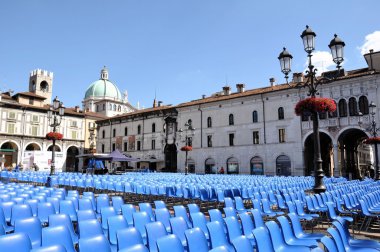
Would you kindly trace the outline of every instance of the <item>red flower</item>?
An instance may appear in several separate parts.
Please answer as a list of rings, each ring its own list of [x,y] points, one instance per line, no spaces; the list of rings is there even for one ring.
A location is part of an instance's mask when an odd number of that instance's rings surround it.
[[[323,113],[324,112],[334,112],[336,109],[336,104],[334,100],[329,98],[322,98],[316,97],[314,98],[307,98],[300,101],[296,104],[295,108],[295,112],[298,116],[310,114],[313,112]]]
[[[49,140],[62,140],[63,138],[63,134],[56,132],[50,132],[46,134],[46,139]]]
[[[181,146],[181,151],[192,151],[192,146],[183,146],[182,148]]]
[[[376,144],[380,143],[380,137],[371,137],[369,138],[364,140],[363,143],[366,144]]]

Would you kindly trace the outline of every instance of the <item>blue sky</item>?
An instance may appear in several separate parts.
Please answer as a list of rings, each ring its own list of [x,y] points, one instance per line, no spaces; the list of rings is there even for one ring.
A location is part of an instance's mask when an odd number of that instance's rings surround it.
[[[333,69],[332,60],[322,52],[329,51],[327,47],[335,32],[346,42],[344,67],[349,70],[366,66],[360,50],[380,49],[380,0],[349,1],[345,0],[296,1],[210,0],[69,0],[62,1],[44,0],[2,0],[0,4],[0,89],[4,91],[11,88],[16,92],[26,91],[28,87],[28,77],[31,70],[39,68],[51,71],[55,73],[53,95],[57,95],[68,106],[80,105],[87,87],[98,78],[101,69],[105,64],[109,70],[110,80],[117,84],[121,92],[128,90],[130,102],[134,105],[139,101],[141,106],[151,107],[154,95],[165,104],[175,104],[200,98],[204,94],[208,95],[221,90],[226,83],[235,90],[235,83],[245,83],[247,89],[269,85],[269,78],[274,76],[279,84],[284,82],[277,57],[285,45],[293,55],[293,71],[299,72],[305,68],[306,57],[300,36],[307,23],[317,34],[315,59],[321,61],[320,67]]]

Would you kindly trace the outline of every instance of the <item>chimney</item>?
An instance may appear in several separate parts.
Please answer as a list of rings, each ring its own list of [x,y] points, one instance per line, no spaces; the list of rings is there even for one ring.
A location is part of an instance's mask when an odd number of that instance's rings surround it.
[[[74,108],[75,112],[80,112],[79,107],[80,106],[75,106],[75,110]]]
[[[161,105],[163,102],[162,101],[158,101],[158,107],[161,107]]]
[[[153,108],[157,107],[158,106],[157,103],[156,99],[154,99],[153,104]]]
[[[206,97],[207,96],[203,94],[202,97],[202,99],[205,99]]]
[[[236,84],[237,92],[239,93],[243,93],[245,90],[245,84]]]
[[[274,79],[273,77],[269,79],[271,87],[275,86],[276,85],[275,81],[276,83],[275,77]]]
[[[304,76],[302,72],[300,73],[293,73],[293,77],[292,82],[296,83],[300,83],[303,82],[303,78]]]
[[[369,69],[370,70],[380,71],[380,51],[376,52],[372,49],[368,52],[370,53],[364,54],[364,56],[366,61]]]
[[[224,85],[223,90],[224,95],[230,95],[231,91],[231,88],[229,86],[225,86]]]

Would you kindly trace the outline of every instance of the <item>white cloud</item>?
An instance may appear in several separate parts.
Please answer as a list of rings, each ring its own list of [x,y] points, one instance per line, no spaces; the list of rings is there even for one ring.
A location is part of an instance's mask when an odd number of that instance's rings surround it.
[[[331,53],[330,53],[326,51],[315,51],[314,53],[313,51],[312,62],[312,63],[317,70],[318,70],[317,75],[319,75],[323,72],[336,69],[335,68],[336,64],[333,62]],[[309,62],[308,61],[308,57],[305,63],[305,67],[307,67]]]
[[[370,34],[369,34],[365,37],[365,41],[363,45],[359,47],[359,51],[360,50],[362,55],[369,53],[369,50],[372,49],[375,51],[380,51],[380,31],[376,31]]]

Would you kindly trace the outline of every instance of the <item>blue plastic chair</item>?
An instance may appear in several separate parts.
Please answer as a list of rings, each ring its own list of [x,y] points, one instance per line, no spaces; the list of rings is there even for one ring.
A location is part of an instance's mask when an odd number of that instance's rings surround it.
[[[124,217],[121,215],[118,215],[114,216],[108,217],[108,238],[111,244],[116,246],[117,244],[117,235],[116,235],[118,230],[128,228],[128,224]]]
[[[236,238],[243,235],[243,234],[239,221],[234,217],[228,217],[223,220],[225,221],[227,228],[227,234],[230,244]],[[253,238],[252,241],[254,242]],[[252,232],[253,228],[251,231]]]
[[[96,219],[96,213],[91,209],[87,209],[89,210],[80,210],[77,212],[77,216],[78,222],[86,220]]]
[[[328,208],[327,214],[330,220],[332,221],[337,220],[338,216],[335,209],[335,203],[333,202],[326,202],[327,210]],[[348,216],[340,216],[340,218],[347,220],[345,221],[353,222],[353,218]]]
[[[85,220],[78,222],[78,228],[79,236],[82,240],[83,237],[84,239],[89,238],[100,235],[103,235],[103,231],[100,222],[96,219],[93,219],[89,220]]]
[[[271,238],[269,232],[265,226],[262,226],[255,228],[252,232],[256,242],[257,250],[261,252],[275,252],[275,251],[272,244]]]
[[[182,244],[186,249],[187,246],[186,238],[185,236],[185,232],[188,228],[188,227],[185,221],[182,217],[174,217],[169,219],[172,232],[175,235],[179,238]]]
[[[124,201],[122,197],[120,196],[114,196],[110,199],[112,199],[112,205],[117,213],[117,214],[121,214],[122,212],[121,207],[124,203]]]
[[[40,220],[36,217],[30,217],[32,218],[20,219],[15,220],[15,228],[14,232],[17,233],[23,233],[27,234],[31,242],[32,248],[36,248],[41,246],[41,239],[42,231],[41,224]]]
[[[47,227],[42,229],[42,246],[62,245],[66,248],[67,252],[76,252],[71,237],[69,229],[65,226],[57,226],[55,227]]]
[[[122,214],[127,221],[129,226],[132,226],[133,224],[133,213],[137,212],[136,211],[136,208],[131,204],[123,204],[121,207]]]
[[[167,232],[164,226],[161,222],[155,221],[157,222],[152,222],[145,225],[147,236],[147,247],[148,247],[150,252],[155,252],[157,251],[156,240],[167,235]]]
[[[242,213],[238,215],[241,221],[242,229],[242,230],[245,237],[248,238],[253,246],[255,245],[255,241],[252,232],[254,229],[255,228],[254,225],[252,218],[248,213]]]
[[[102,227],[105,233],[107,233],[108,227],[107,219],[112,216],[116,216],[117,214],[115,210],[112,206],[107,206],[109,207],[102,207],[101,210],[101,219]]]
[[[188,252],[208,252],[209,250],[208,243],[205,234],[200,228],[196,227],[195,228],[189,229],[185,231],[185,236],[187,241],[188,247]]]
[[[46,197],[46,202],[48,202],[52,204],[54,208],[56,214],[60,213],[59,212],[59,205],[60,199],[56,197],[48,197],[47,199]],[[42,203],[41,201],[40,203]]]
[[[25,233],[12,233],[14,234],[9,234],[0,236],[0,245],[1,251],[10,251],[25,252],[29,252],[32,248],[29,238]]]
[[[145,228],[145,225],[151,222],[152,222],[148,214],[149,213],[143,212],[135,212],[137,213],[133,213],[133,226],[139,231],[144,242],[145,245],[147,242],[147,236]]]
[[[184,249],[180,240],[176,235],[172,234],[157,239],[157,248],[158,252],[169,252],[167,251],[176,252],[184,252]]]
[[[37,215],[43,225],[47,225],[48,221],[48,219],[49,215],[56,214],[54,207],[51,202],[44,202],[42,203],[38,203],[37,208]]]
[[[74,228],[71,220],[69,216],[65,214],[56,214],[54,215],[50,215],[48,219],[49,221],[49,227],[65,226],[68,229],[71,236],[71,238],[74,244],[78,243],[78,237],[74,230]]]
[[[217,221],[221,223],[225,232],[227,232],[227,228],[224,221],[222,214],[219,210],[220,209],[209,209],[208,212],[209,213],[210,221]]]
[[[242,235],[243,236],[239,236],[232,240],[232,242],[231,242],[236,252],[242,252],[253,251],[253,249],[252,245],[250,241],[246,236]]]
[[[98,251],[107,252],[111,252],[111,248],[109,243],[107,239],[103,235],[99,235],[91,238],[82,239],[82,237],[79,241],[79,251],[82,252],[91,252]]]
[[[155,220],[155,218],[152,207],[150,203],[146,203],[147,202],[143,203],[139,203],[139,211],[142,212],[146,212],[150,218],[152,222],[153,221]]]
[[[4,230],[5,233],[8,233],[13,231],[14,229],[14,227],[8,225],[8,222],[7,224],[6,219],[4,215],[3,209],[0,206],[0,226],[2,226]]]
[[[67,252],[65,247],[61,245],[55,245],[51,246],[48,246],[36,248],[31,250],[30,252]]]
[[[293,230],[296,237],[300,239],[311,239],[319,241],[324,236],[323,234],[315,233],[309,234],[311,233],[305,233],[302,228],[299,217],[295,214],[293,213],[289,213],[288,216],[292,224]]]
[[[25,199],[25,204],[27,204],[31,207],[32,211],[32,213],[34,217],[37,216],[37,208],[38,200],[36,199],[27,199],[26,201]]]
[[[269,231],[273,246],[276,252],[277,251],[284,250],[288,252],[310,252],[310,248],[305,246],[295,245],[291,245],[291,246],[287,244],[286,243],[283,237],[281,230],[276,222],[272,221],[269,221],[264,224],[267,226],[268,230]]]
[[[77,213],[74,204],[72,200],[61,200],[59,203],[59,210],[60,214],[64,214],[68,215],[73,222],[77,221]]]
[[[166,208],[158,208],[160,209],[156,209],[155,212],[156,221],[158,221],[162,223],[165,227],[167,232],[170,233],[171,233],[171,229],[169,219],[170,221],[171,216],[169,210]]]
[[[208,241],[209,239],[209,235],[207,227],[207,221],[203,213],[199,212],[194,212],[196,213],[190,213],[191,219],[192,219],[193,227],[197,227],[201,229],[204,233]]]
[[[186,221],[188,228],[191,228],[192,226],[192,224],[189,218],[189,216],[186,209],[183,205],[175,205],[177,206],[173,206],[174,211],[175,215],[175,217],[181,217]]]
[[[251,212],[254,220],[255,226],[255,228],[261,227],[265,227],[264,222],[264,221],[260,212],[258,209],[252,209]]]
[[[327,248],[327,251],[332,252],[339,252],[337,247],[333,239],[327,236],[325,236],[321,238],[321,242],[323,245],[326,251]]]
[[[165,202],[161,200],[156,200],[154,201],[155,207],[155,209],[166,208],[167,208]]]
[[[117,252],[149,252],[149,249],[144,246],[145,245],[139,244],[137,245],[135,245],[131,247],[129,247],[125,249],[120,250]]]
[[[194,203],[190,203],[192,204],[188,204],[187,206],[189,210],[190,215],[191,213],[195,213],[200,212],[200,209],[198,205]]]
[[[11,225],[14,226],[14,224],[15,220],[28,218],[33,217],[33,215],[32,210],[30,206],[26,204],[19,204],[17,205],[13,205],[11,211]]]
[[[137,229],[133,227],[130,227],[125,229],[121,229],[117,231],[117,247],[118,251],[125,251],[137,245],[143,245],[147,251],[149,250],[144,246],[144,244],[141,234]]]
[[[227,217],[231,217],[231,216],[236,218],[238,217],[237,214],[236,209],[231,207],[227,207],[223,208],[223,210],[226,218]]]
[[[105,207],[109,207],[110,206],[110,202],[109,197],[105,195],[106,196],[101,196],[99,195],[96,199],[96,210],[97,214],[101,215],[101,208]]]
[[[79,199],[78,202],[79,206],[79,210],[94,210],[93,208],[93,204],[91,200],[91,199],[83,197],[84,198]]]
[[[213,222],[211,222],[207,223],[207,226],[209,234],[211,245],[211,246],[213,249],[218,247],[221,246],[225,246],[228,250],[229,251],[233,252],[234,250],[233,246],[231,245],[227,239],[226,235],[224,232],[222,225],[217,221]]]

